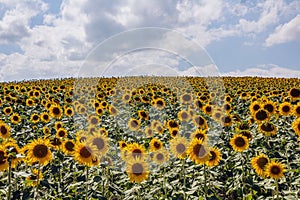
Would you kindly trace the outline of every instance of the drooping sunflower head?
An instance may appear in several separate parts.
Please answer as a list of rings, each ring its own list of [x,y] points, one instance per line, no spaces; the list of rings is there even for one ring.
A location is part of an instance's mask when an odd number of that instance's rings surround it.
[[[262,133],[266,136],[272,136],[276,135],[277,128],[276,127],[273,123],[269,122],[265,122],[259,125],[259,131]]]
[[[235,151],[241,152],[247,149],[248,149],[249,145],[247,137],[246,137],[241,134],[236,134],[231,138],[230,143],[230,144]]]
[[[271,177],[269,178],[279,179],[283,177],[284,176],[285,168],[284,164],[281,163],[276,161],[270,161],[266,166],[266,172],[267,176]]]
[[[269,162],[269,158],[267,156],[263,154],[259,154],[258,156],[254,157],[251,159],[251,163],[252,167],[258,175],[262,177],[266,177],[266,166],[268,163]]]
[[[187,155],[187,151],[189,144],[189,143],[185,137],[177,136],[170,140],[170,149],[173,155],[178,158],[181,159],[185,159],[185,158]]]
[[[207,160],[205,164],[210,167],[215,166],[217,166],[219,163],[221,159],[221,154],[219,150],[215,147],[214,147],[210,149],[209,154],[209,158],[208,162]]]
[[[131,182],[134,182],[139,183],[147,179],[149,174],[148,166],[146,162],[140,159],[130,159],[126,164],[126,171],[128,175]]]
[[[191,143],[188,149],[188,154],[190,159],[197,164],[203,164],[209,160],[210,158],[210,153],[209,155],[210,150],[207,144],[205,143],[201,140],[194,138]]]

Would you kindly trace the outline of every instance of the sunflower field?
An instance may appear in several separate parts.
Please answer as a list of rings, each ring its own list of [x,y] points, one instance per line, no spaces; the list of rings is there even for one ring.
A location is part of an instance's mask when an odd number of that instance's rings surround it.
[[[229,199],[300,199],[300,79],[245,77],[137,77],[87,78],[74,78],[0,83],[0,199],[115,199]]]

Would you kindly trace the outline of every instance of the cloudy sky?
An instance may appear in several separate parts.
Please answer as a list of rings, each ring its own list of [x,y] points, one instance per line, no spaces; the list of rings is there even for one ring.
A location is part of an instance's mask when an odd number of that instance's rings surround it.
[[[300,77],[300,60],[298,55],[300,51],[300,0],[200,0],[196,1],[150,0],[118,0],[112,1],[93,0],[0,0],[0,81],[77,76],[92,63],[85,60],[91,60],[91,55],[102,57],[109,52],[110,56],[105,58],[115,64],[108,71],[114,76],[114,70],[121,71],[114,66],[124,66],[129,63],[137,69],[154,69],[154,65],[163,68],[174,66],[175,74],[181,70],[184,74],[193,73],[185,64],[181,56],[192,48],[178,34],[182,35],[202,48],[202,53],[207,53],[213,64],[217,65],[219,74],[226,75],[243,76],[247,75],[285,77]],[[159,37],[164,39],[151,46],[159,48],[163,47],[164,51],[150,49],[142,51],[133,51],[129,55],[124,55],[119,59],[115,58],[120,54],[114,54],[121,46],[128,50],[133,50],[132,47],[140,48],[145,41],[145,47],[149,46],[151,39],[157,39],[153,34],[148,37],[147,33],[152,32],[147,30],[136,35],[122,35],[122,32],[142,27],[158,27],[176,31],[177,35],[165,33]],[[102,51],[91,51],[98,46]],[[149,61],[139,60],[146,57]],[[126,43],[136,43],[131,46]],[[96,66],[101,68],[101,62]],[[175,52],[178,56],[170,55]],[[107,38],[114,38],[113,42]],[[103,68],[98,70],[103,72]]]

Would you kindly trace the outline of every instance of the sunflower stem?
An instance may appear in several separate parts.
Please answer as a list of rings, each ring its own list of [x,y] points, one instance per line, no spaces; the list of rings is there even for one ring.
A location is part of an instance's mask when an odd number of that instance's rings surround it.
[[[205,163],[203,167],[204,173],[204,198],[207,199],[207,176],[206,171],[206,167]]]
[[[39,183],[40,179],[39,181],[40,171],[40,167],[41,169],[40,164],[39,162],[38,167],[38,171],[37,180],[37,184],[35,194],[35,198],[33,199],[38,199],[39,198],[38,191]]]
[[[87,200],[88,198],[88,188],[89,190],[88,184],[89,172],[89,168],[90,167],[86,166],[86,186],[85,191],[86,195],[85,193],[85,199]]]
[[[184,200],[186,199],[186,195],[185,191],[186,183],[185,168],[185,159],[182,159],[182,174],[181,174],[183,179],[183,183],[184,193],[183,191],[184,196]]]
[[[278,179],[275,180],[276,188],[276,199],[279,199],[279,189],[278,185],[279,187]]]
[[[163,170],[163,180],[162,187],[164,191],[164,196],[166,199],[167,195],[166,180],[166,166],[165,168],[162,164]]]
[[[245,199],[244,196],[244,189],[245,185],[244,178],[244,165],[243,161],[244,161],[243,157],[243,153],[241,152],[240,156],[241,155],[242,172],[241,180],[242,184],[242,198]]]
[[[12,199],[11,198],[11,158],[9,158],[8,161],[9,161],[8,172],[8,187],[9,185],[7,199],[8,200]]]

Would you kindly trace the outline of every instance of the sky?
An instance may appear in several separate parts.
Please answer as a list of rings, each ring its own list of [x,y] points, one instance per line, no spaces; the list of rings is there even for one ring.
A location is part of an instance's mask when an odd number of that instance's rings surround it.
[[[172,0],[118,0],[112,1],[92,0],[0,0],[0,81],[17,81],[31,79],[43,79],[81,76],[85,74],[92,75],[116,76],[137,74],[172,75],[197,75],[208,74],[228,76],[300,77],[300,5],[300,0],[206,0],[190,1],[182,0],[178,1]]]

